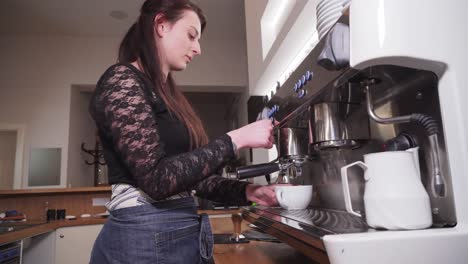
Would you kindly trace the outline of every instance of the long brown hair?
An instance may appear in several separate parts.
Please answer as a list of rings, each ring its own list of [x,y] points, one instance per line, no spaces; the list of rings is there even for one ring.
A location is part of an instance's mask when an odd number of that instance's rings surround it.
[[[165,83],[158,54],[158,48],[155,43],[154,32],[154,19],[157,14],[162,14],[167,21],[174,23],[181,18],[185,10],[192,10],[198,15],[201,24],[202,33],[206,25],[206,19],[199,7],[187,0],[146,0],[141,8],[140,16],[137,21],[129,30],[120,44],[118,61],[122,63],[130,63],[138,60],[139,64],[158,90],[158,94],[170,110],[184,123],[188,130],[190,137],[190,148],[197,147],[205,144],[209,141],[201,121],[184,95],[176,85],[170,72]]]

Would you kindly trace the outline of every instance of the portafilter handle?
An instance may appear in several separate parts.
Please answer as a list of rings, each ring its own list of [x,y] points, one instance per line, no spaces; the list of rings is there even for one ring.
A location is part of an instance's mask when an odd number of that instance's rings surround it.
[[[259,164],[240,167],[236,169],[237,178],[240,180],[268,174],[279,171],[281,169],[281,165],[278,163],[262,163],[264,164]]]

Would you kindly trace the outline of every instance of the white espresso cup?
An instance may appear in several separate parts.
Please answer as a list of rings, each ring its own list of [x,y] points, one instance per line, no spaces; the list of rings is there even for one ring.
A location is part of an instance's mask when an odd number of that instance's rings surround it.
[[[297,186],[275,186],[275,191],[276,197],[281,207],[285,209],[303,209],[307,208],[310,203],[312,199],[313,191],[313,185],[299,185]]]

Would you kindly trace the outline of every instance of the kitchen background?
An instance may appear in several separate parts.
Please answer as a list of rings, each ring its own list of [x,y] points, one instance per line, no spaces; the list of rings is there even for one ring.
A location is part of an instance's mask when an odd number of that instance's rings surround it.
[[[105,221],[105,204],[110,194],[110,188],[56,188],[92,186],[92,168],[84,165],[87,156],[81,150],[81,142],[91,149],[95,142],[93,125],[87,114],[87,100],[98,78],[107,67],[115,62],[117,47],[125,31],[134,20],[142,1],[121,1],[117,0],[66,2],[57,1],[5,0],[0,3],[0,177],[0,208],[5,217],[27,217],[32,226],[3,226],[6,233],[0,236],[0,244],[9,243],[23,248],[25,263],[69,263],[81,256],[83,264],[87,262],[94,239]],[[441,4],[436,1],[390,1],[354,0],[350,11],[342,18],[346,25],[350,20],[350,63],[349,74],[362,69],[356,81],[366,77],[374,77],[377,69],[402,69],[404,74],[397,71],[383,78],[396,87],[406,82],[393,82],[408,79],[410,84],[420,84],[438,95],[439,102],[430,101],[430,110],[440,111],[444,137],[439,140],[446,144],[441,153],[447,156],[453,188],[446,198],[432,197],[431,206],[434,226],[420,230],[396,231],[370,230],[349,234],[327,230],[318,236],[315,227],[323,223],[336,223],[336,214],[326,213],[337,207],[310,208],[296,214],[284,215],[281,208],[266,208],[262,212],[259,206],[239,209],[245,219],[256,224],[264,222],[270,233],[312,258],[324,263],[464,263],[468,234],[466,230],[467,208],[465,201],[467,144],[466,139],[466,97],[464,65],[466,34],[461,34],[466,3],[458,0]],[[308,78],[300,76],[309,70],[316,75],[306,88],[309,92],[302,100],[311,99],[313,92],[325,87],[313,81],[328,82],[327,76],[341,72],[326,72],[314,63],[326,40],[322,40],[307,60],[302,59],[317,43],[315,9],[318,1],[244,0],[197,1],[210,19],[202,42],[203,56],[197,58],[188,70],[176,75],[177,80],[201,114],[211,137],[247,122],[247,102],[270,95],[280,83],[280,88],[269,104],[276,104],[282,92],[294,94],[290,88],[300,79],[302,86]],[[341,188],[326,188],[339,185],[339,178],[314,178],[314,189],[318,189],[320,201],[336,201],[342,210],[344,205],[336,194],[341,194]],[[51,221],[44,224],[47,213],[57,209],[63,209],[77,221]],[[248,161],[256,164],[275,159],[274,151],[256,150]],[[265,254],[270,259],[284,243],[270,244],[268,250],[251,242],[255,254]],[[422,97],[425,91],[400,99],[395,99],[398,104],[421,99],[436,99],[432,94]],[[239,250],[230,256],[252,256],[240,245],[234,245]],[[419,159],[423,161],[430,157],[422,144]],[[439,216],[456,216],[456,221],[437,221]],[[341,74],[348,82],[344,88],[353,88],[353,80]],[[430,85],[419,79],[418,72],[430,79]],[[232,230],[229,217],[220,225]],[[353,161],[361,158],[359,150],[353,150]],[[274,213],[262,220],[257,216],[268,211]],[[407,67],[434,72],[414,71],[397,67]],[[391,213],[391,219],[400,219],[400,213]],[[427,183],[427,175],[422,168],[422,181]],[[281,258],[290,263],[302,263],[289,258]],[[301,66],[288,78],[290,74],[302,60]],[[288,105],[278,102],[283,112]],[[333,82],[334,88],[340,88],[340,82]],[[3,190],[8,188],[36,190]],[[206,117],[205,112],[218,114]],[[365,208],[366,218],[370,211]],[[245,151],[243,157],[251,156]],[[222,218],[210,217],[214,221]]]
[[[55,187],[80,187],[93,185],[93,168],[84,164],[84,160],[91,158],[81,150],[81,143],[85,143],[86,148],[94,148],[95,141],[93,125],[87,113],[87,102],[96,82],[105,69],[115,62],[118,45],[123,35],[136,18],[142,1],[107,0],[63,1],[5,0],[0,3],[0,147],[1,189],[12,189]],[[240,0],[195,0],[202,7],[208,19],[208,26],[201,40],[202,56],[196,58],[187,70],[176,74],[176,81],[186,93],[202,117],[211,138],[247,122],[247,101],[251,95],[268,95],[275,87],[279,76],[286,78],[288,74],[317,41],[314,18],[316,1],[296,0],[283,1],[277,0],[244,1]],[[276,155],[264,150],[255,150],[254,157],[256,162],[262,162]],[[34,168],[45,152],[57,158],[48,160],[49,167]],[[39,177],[43,174],[51,175],[56,171],[56,176],[44,182],[33,180],[34,174]],[[246,161],[249,153],[244,151]]]

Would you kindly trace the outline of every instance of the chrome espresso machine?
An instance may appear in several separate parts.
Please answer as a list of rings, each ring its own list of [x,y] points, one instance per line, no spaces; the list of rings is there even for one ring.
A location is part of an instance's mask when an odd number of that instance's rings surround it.
[[[278,180],[272,182],[313,185],[314,193],[310,207],[302,210],[289,210],[259,206],[242,208],[242,217],[269,234],[296,248],[318,263],[467,263],[468,223],[468,145],[466,137],[468,130],[468,90],[461,86],[468,83],[466,62],[468,58],[466,50],[467,37],[461,20],[467,5],[462,1],[448,1],[446,5],[435,1],[373,0],[352,0],[349,12],[341,17],[266,104],[271,116],[280,122],[276,129],[278,159],[269,163],[243,167],[238,170],[238,178],[246,178],[267,175],[279,170]],[[346,212],[340,169],[344,166],[363,159],[364,154],[408,149],[419,146],[419,166],[422,183],[429,197],[432,217],[432,227],[415,230],[388,230],[372,228],[366,223],[366,213],[363,199],[365,182],[361,170],[351,168],[348,172],[352,206],[362,217]]]

